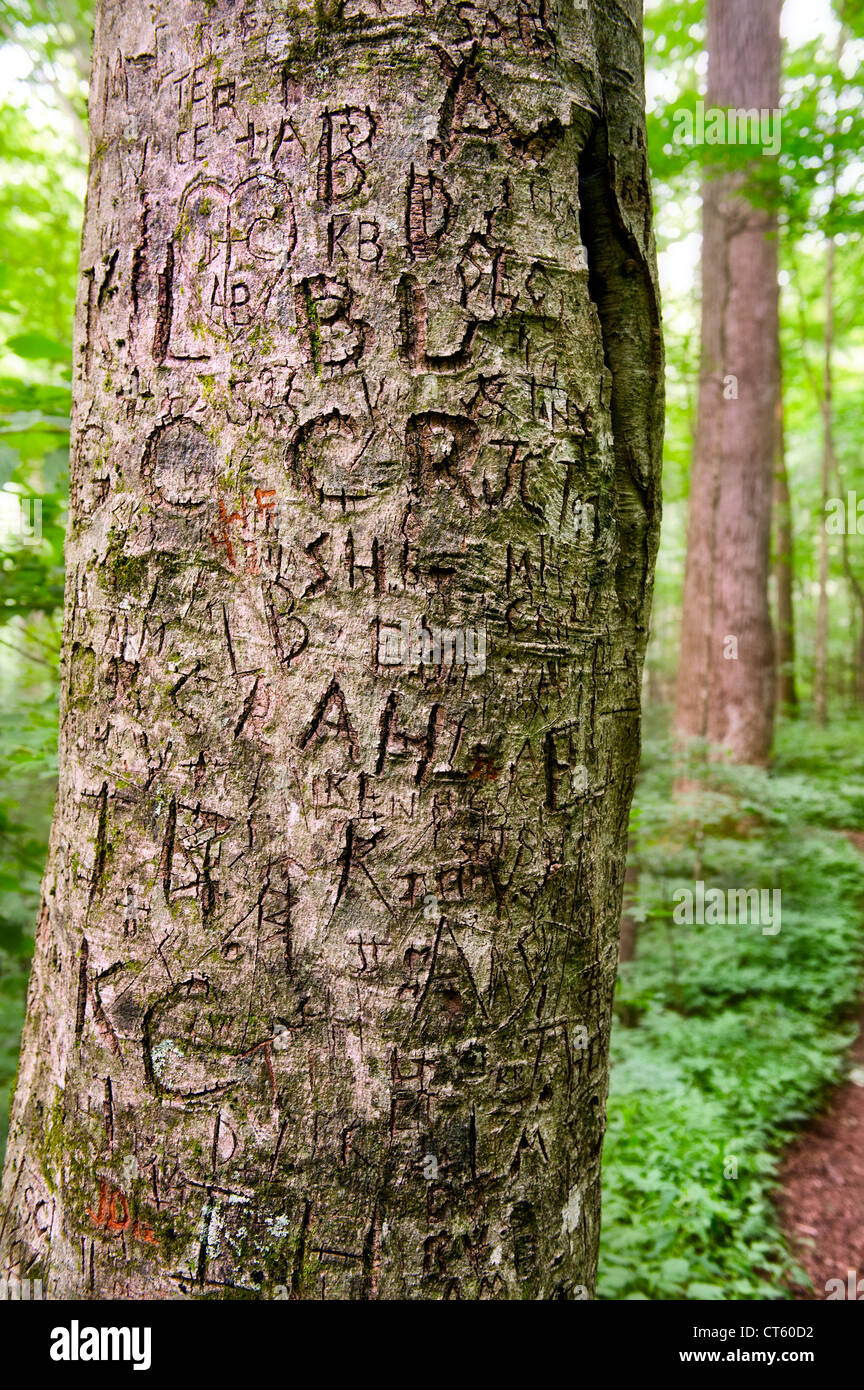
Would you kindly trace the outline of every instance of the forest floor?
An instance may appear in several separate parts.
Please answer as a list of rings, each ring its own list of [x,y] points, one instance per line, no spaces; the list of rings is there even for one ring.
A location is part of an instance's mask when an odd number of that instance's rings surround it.
[[[813,1290],[793,1286],[794,1297],[800,1301],[817,1301],[826,1298],[828,1280],[839,1279],[848,1290],[848,1271],[855,1271],[856,1291],[858,1278],[864,1276],[864,1015],[862,1011],[860,1033],[850,1053],[851,1068],[847,1082],[834,1090],[826,1109],[792,1146],[780,1171],[783,1189],[779,1204],[784,1228],[793,1251],[811,1279]],[[864,834],[850,831],[848,839],[864,854]]]
[[[783,1225],[796,1256],[812,1281],[813,1290],[794,1288],[794,1297],[801,1301],[818,1301],[826,1298],[828,1280],[839,1279],[847,1286],[848,1270],[856,1271],[855,1278],[864,1277],[864,1018],[861,1032],[851,1054],[853,1066],[850,1080],[836,1091],[828,1109],[796,1142],[786,1157],[781,1174],[783,1189],[780,1203]]]
[[[628,912],[637,930],[635,957],[621,964],[615,1002],[598,1289],[601,1299],[664,1301],[826,1299],[829,1277],[845,1282],[849,1268],[864,1274],[864,1087],[864,1038],[860,1036],[864,958],[864,720],[857,717],[823,730],[792,720],[779,727],[774,764],[768,770],[712,766],[696,805],[675,801],[675,754],[664,723],[648,724],[631,826],[632,849]],[[782,912],[769,930],[675,921],[674,906],[681,887],[695,883],[782,891]]]

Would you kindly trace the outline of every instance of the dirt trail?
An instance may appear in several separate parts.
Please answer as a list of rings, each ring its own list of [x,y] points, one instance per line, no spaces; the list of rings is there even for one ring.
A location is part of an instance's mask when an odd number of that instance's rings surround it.
[[[781,1169],[783,1189],[779,1204],[784,1227],[797,1256],[813,1282],[813,1291],[795,1288],[795,1298],[803,1302],[827,1299],[826,1281],[839,1278],[846,1286],[850,1269],[862,1281],[859,1297],[864,1299],[864,1018],[862,1014],[861,1029],[850,1054],[851,1066],[850,1079],[835,1091],[829,1107],[793,1145]],[[850,832],[849,839],[864,854],[864,834]]]

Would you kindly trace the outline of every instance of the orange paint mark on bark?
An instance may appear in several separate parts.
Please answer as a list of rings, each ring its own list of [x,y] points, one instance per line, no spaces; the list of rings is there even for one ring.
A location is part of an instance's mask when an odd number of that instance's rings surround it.
[[[88,1206],[87,1212],[94,1225],[104,1227],[111,1232],[120,1233],[130,1229],[133,1238],[149,1243],[156,1243],[156,1238],[152,1229],[146,1224],[137,1219],[133,1223],[130,1213],[128,1200],[119,1188],[108,1188],[108,1184],[103,1180],[99,1183],[99,1206],[97,1214]]]

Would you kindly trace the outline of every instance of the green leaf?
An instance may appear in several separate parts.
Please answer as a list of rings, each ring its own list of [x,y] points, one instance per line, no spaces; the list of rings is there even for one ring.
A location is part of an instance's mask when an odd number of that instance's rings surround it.
[[[714,1301],[723,1300],[725,1296],[725,1291],[721,1286],[697,1282],[689,1285],[686,1292],[688,1300],[710,1300]]]
[[[67,364],[71,357],[71,351],[68,345],[59,342],[40,332],[25,332],[9,338],[6,344],[16,355],[27,360],[48,360]]]

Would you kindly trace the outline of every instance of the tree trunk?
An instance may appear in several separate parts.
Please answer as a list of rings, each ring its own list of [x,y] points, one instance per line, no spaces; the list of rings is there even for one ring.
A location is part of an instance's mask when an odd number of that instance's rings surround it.
[[[827,238],[825,286],[825,336],[824,343],[822,407],[823,441],[821,469],[821,518],[819,549],[819,570],[814,693],[814,704],[816,719],[823,727],[828,721],[828,702],[827,679],[829,627],[829,555],[826,519],[832,479],[835,467],[833,433],[833,364],[835,244],[833,236]]]
[[[848,585],[850,601],[850,625],[853,636],[854,649],[850,662],[850,705],[853,711],[864,702],[864,588],[857,576],[851,559],[848,532],[845,527],[841,533],[841,554],[843,569]],[[834,467],[833,481],[836,486],[836,496],[845,499],[847,492],[844,479],[833,444],[833,417],[830,428],[830,452]],[[834,374],[831,368],[826,374],[826,379]],[[823,520],[823,535],[827,538]]]
[[[777,411],[777,451],[775,463],[774,494],[775,539],[776,625],[777,707],[788,717],[797,717],[799,708],[796,679],[796,656],[793,588],[795,553],[791,501],[785,451],[782,392]]]
[[[628,842],[628,858],[624,881],[624,897],[620,931],[619,954],[619,961],[629,962],[635,959],[638,933],[638,924],[633,912],[637,902],[639,883],[639,869],[634,857],[636,848],[631,838]]]
[[[398,0],[310,6],[102,2],[97,17],[91,102],[92,144],[78,320],[60,782],[5,1174],[4,1256],[19,1273],[40,1272],[52,1297],[581,1298],[593,1293],[609,1029],[630,798],[638,757],[640,682],[657,531],[662,369],[646,157],[638,0],[576,8],[504,3],[495,19]]]
[[[703,739],[736,762],[763,763],[770,754],[775,696],[775,669],[768,594],[771,510],[779,372],[779,347],[776,215],[749,198],[743,187],[748,171],[708,171],[703,191],[702,346],[697,426],[692,475],[675,725],[682,740]],[[780,0],[708,0],[709,71],[706,109],[776,109],[779,104],[780,56]]]

